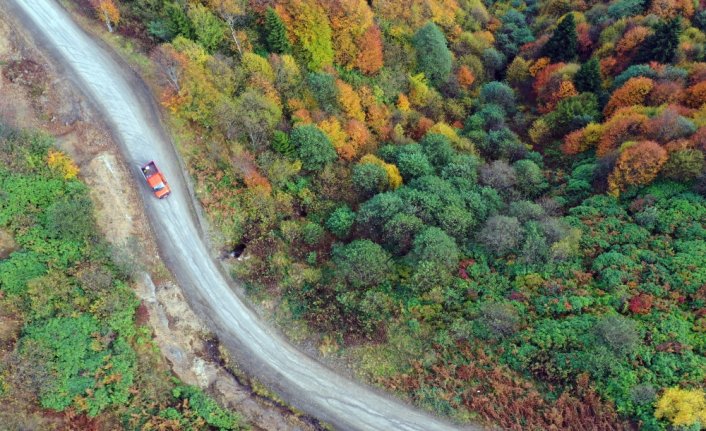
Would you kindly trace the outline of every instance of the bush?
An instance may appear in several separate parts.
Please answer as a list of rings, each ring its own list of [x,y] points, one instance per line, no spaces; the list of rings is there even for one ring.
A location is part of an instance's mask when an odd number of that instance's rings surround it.
[[[86,196],[76,196],[68,199],[57,201],[48,208],[46,212],[46,220],[47,231],[51,237],[71,241],[79,241],[84,240],[94,233],[93,209],[91,200]]]
[[[503,303],[492,303],[488,304],[482,304],[480,314],[479,320],[486,333],[481,335],[491,336],[489,338],[502,338],[507,337],[515,333],[519,328],[521,320],[517,311],[511,304]]]
[[[192,386],[180,385],[172,390],[172,395],[179,400],[184,400],[185,404],[195,413],[197,417],[202,418],[205,423],[214,428],[221,430],[236,430],[247,429],[241,416],[230,412],[223,409],[212,399],[205,394],[199,389]]]
[[[600,319],[596,324],[594,329],[599,341],[605,345],[615,353],[621,355],[627,355],[635,351],[640,343],[640,337],[635,322],[628,318],[617,315],[609,315]]]

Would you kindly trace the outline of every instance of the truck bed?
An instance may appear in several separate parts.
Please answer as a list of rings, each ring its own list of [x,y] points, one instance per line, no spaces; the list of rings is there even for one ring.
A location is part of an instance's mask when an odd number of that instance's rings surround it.
[[[158,170],[154,162],[155,161],[151,161],[145,165],[141,168],[143,175],[146,179],[148,179],[152,176],[159,172],[158,171]]]

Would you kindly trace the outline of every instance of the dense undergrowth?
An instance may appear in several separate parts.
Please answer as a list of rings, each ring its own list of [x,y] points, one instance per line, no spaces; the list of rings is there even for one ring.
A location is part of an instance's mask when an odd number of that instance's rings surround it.
[[[22,328],[16,333],[0,332],[0,429],[133,429],[148,430],[245,429],[246,425],[239,415],[224,410],[197,388],[184,385],[172,376],[152,341],[149,329],[136,323],[136,312],[139,302],[128,284],[133,268],[128,258],[113,259],[114,252],[97,230],[87,187],[77,179],[78,169],[67,156],[53,147],[51,138],[37,132],[16,130],[0,125],[0,226],[6,242],[0,249],[9,252],[0,259],[0,316],[5,325],[20,320]],[[52,416],[51,411],[64,412],[63,416]]]
[[[706,423],[704,380],[706,376],[706,221],[704,159],[706,148],[706,13],[702,4],[688,0],[500,0],[319,1],[315,0],[123,0],[110,20],[121,32],[140,41],[157,70],[162,103],[194,134],[185,154],[203,204],[232,246],[245,245],[248,258],[235,269],[255,296],[278,300],[280,312],[322,335],[321,351],[356,358],[361,375],[440,414],[463,420],[481,418],[510,429],[664,429],[669,426],[698,428]]]

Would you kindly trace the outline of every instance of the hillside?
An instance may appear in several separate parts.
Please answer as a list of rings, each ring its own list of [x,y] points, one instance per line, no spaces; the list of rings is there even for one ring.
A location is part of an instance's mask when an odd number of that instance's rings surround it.
[[[704,60],[706,10],[689,0],[549,1],[411,0],[398,1],[236,0],[180,1],[152,0],[76,2],[82,11],[133,42],[150,60],[149,69],[195,182],[198,198],[229,249],[244,250],[243,259],[233,263],[233,274],[246,282],[253,299],[265,305],[295,340],[315,340],[323,358],[352,365],[360,377],[439,414],[462,422],[479,420],[508,429],[667,429],[670,425],[697,428],[706,423],[706,215],[704,159],[706,148],[706,64]]]

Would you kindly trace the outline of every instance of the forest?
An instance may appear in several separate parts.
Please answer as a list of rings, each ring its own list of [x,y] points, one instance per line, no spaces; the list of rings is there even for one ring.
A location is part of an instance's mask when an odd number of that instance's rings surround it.
[[[97,229],[87,186],[78,179],[79,169],[67,155],[54,147],[52,138],[40,132],[16,129],[0,124],[0,235],[0,275],[0,319],[6,327],[0,331],[0,428],[4,430],[34,429],[39,430],[68,429],[95,430],[246,430],[249,426],[238,414],[225,410],[198,388],[185,385],[173,377],[152,340],[151,329],[138,321],[138,301],[129,284],[135,264],[108,244]],[[5,332],[13,321],[20,322],[17,336]],[[65,413],[52,419],[51,411]]]
[[[355,364],[359,377],[437,414],[462,422],[482,422],[516,430],[575,429],[700,429],[706,425],[706,3],[693,0],[75,0],[80,10],[131,42],[150,60],[148,76],[171,120],[200,201],[228,248],[243,247],[248,258],[233,266],[233,276],[245,281],[252,300],[273,302],[282,326],[303,326],[322,354]],[[111,345],[116,366],[130,367],[128,324],[109,320],[103,325],[120,325]],[[60,330],[65,321],[42,314],[39,323],[29,323],[24,345],[38,345],[45,331]],[[3,291],[21,293],[24,281],[48,272],[41,260],[16,279],[0,281]],[[86,313],[71,324],[88,335],[100,321]],[[95,408],[125,394],[117,385]],[[69,246],[58,258],[66,266],[77,249]],[[44,402],[60,405],[61,399],[49,393]],[[18,256],[13,259],[36,259],[36,251]],[[22,234],[39,236],[40,227]]]

